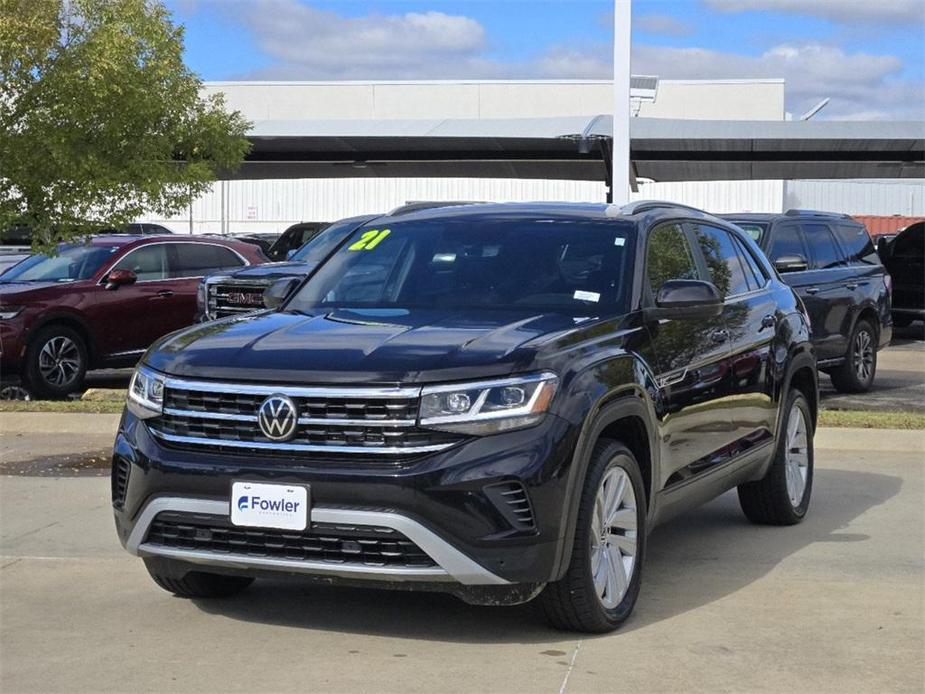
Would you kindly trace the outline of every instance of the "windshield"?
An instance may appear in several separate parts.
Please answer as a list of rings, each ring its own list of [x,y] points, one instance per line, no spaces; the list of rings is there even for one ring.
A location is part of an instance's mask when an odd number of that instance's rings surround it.
[[[754,241],[760,245],[767,230],[767,224],[747,221],[733,221],[733,223],[748,234]]]
[[[355,221],[335,223],[323,230],[302,246],[291,256],[290,260],[304,263],[317,264],[324,260],[359,223]]]
[[[314,310],[342,308],[513,309],[564,312],[580,316],[622,311],[631,277],[627,259],[631,257],[631,225],[599,220],[498,218],[457,218],[365,226],[356,231],[336,253],[330,257],[285,307],[289,311],[310,312]]]
[[[35,282],[69,282],[89,279],[118,248],[118,246],[102,246],[68,245],[59,247],[57,255],[53,256],[38,254],[25,259],[5,272],[0,281]]]

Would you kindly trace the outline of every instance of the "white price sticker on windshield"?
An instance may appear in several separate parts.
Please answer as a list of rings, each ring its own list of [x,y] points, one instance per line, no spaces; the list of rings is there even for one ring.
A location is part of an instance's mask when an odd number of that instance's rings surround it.
[[[599,293],[581,290],[576,290],[573,295],[574,300],[595,302],[595,303],[599,302],[600,298],[600,294]]]

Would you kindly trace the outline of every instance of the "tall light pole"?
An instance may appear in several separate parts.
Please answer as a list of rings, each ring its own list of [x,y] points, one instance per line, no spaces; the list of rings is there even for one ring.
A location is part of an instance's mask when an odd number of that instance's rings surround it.
[[[614,94],[613,136],[612,145],[611,190],[613,203],[624,204],[629,201],[630,189],[630,122],[631,116],[630,103],[631,67],[631,0],[614,0],[614,58],[613,62],[614,74],[613,84]]]

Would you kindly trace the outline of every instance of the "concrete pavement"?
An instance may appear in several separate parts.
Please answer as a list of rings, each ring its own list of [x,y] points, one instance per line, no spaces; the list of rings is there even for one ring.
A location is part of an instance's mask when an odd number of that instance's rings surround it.
[[[821,431],[813,504],[808,520],[793,528],[755,527],[745,521],[731,493],[653,532],[641,597],[633,619],[616,634],[594,637],[551,631],[529,607],[472,608],[448,596],[316,587],[278,581],[259,581],[240,597],[223,601],[183,601],[160,590],[148,578],[140,561],[123,553],[115,538],[108,502],[108,478],[0,477],[0,689],[4,692],[98,691],[531,692],[655,691],[840,692],[922,691],[925,686],[925,561],[925,479],[922,432]],[[863,448],[866,441],[891,441],[875,451]]]

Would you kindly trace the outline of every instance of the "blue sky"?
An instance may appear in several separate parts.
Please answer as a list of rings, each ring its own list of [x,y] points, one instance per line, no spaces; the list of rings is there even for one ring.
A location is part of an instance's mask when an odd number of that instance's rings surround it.
[[[167,0],[175,20],[186,27],[187,63],[205,80],[254,79],[325,79],[607,78],[610,73],[613,1],[609,0]],[[635,0],[633,7],[634,72],[683,79],[781,77],[787,80],[788,109],[798,114],[826,95],[832,98],[826,117],[868,119],[925,117],[925,0]]]

